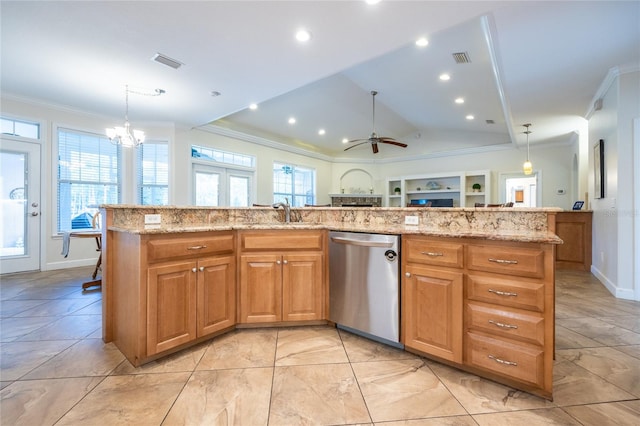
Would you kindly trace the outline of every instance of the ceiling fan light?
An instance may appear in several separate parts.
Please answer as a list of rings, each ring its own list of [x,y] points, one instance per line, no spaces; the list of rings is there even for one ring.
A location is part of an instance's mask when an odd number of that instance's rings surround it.
[[[426,47],[429,43],[427,38],[425,37],[421,37],[417,39],[415,43],[417,47]]]

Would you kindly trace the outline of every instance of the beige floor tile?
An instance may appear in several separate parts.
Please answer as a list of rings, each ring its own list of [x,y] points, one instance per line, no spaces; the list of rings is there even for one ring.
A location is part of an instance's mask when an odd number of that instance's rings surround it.
[[[72,345],[77,342],[73,340],[64,340],[62,341],[20,342],[12,342],[0,344],[0,376],[3,381],[14,380],[18,379]]]
[[[233,368],[266,367],[270,367],[274,366],[278,330],[272,329],[241,329],[215,338],[208,346],[205,353],[197,367],[197,370],[207,370]]]
[[[521,410],[547,408],[555,406],[552,402],[525,392],[519,391],[509,387],[445,365],[433,362],[429,364],[433,371],[466,410],[472,414]]]
[[[105,344],[101,339],[85,339],[75,344],[64,351],[53,357],[23,377],[24,380],[52,378],[92,376],[106,376],[115,369],[125,358],[113,343]]]
[[[597,341],[607,346],[630,345],[640,344],[640,333],[635,333],[631,331],[606,322],[598,318],[592,318],[557,319],[557,324]]]
[[[268,368],[260,368],[202,371],[194,373],[168,414],[162,426],[177,425],[267,425],[269,414],[270,393],[273,375],[273,367]]]
[[[400,349],[365,338],[343,330],[339,330],[339,334],[350,362],[359,362],[404,359],[413,359],[417,358],[415,355]]]
[[[76,378],[18,381],[3,389],[0,393],[1,400],[0,405],[2,424],[9,425],[23,425],[27,426],[40,425],[52,425],[59,419],[83,397],[102,381],[105,377],[82,377]]]
[[[640,397],[640,360],[619,351],[613,348],[606,347],[604,348],[590,348],[558,351],[558,353],[565,359],[570,361],[601,377],[607,381],[632,394],[637,397]]]
[[[640,359],[640,345],[632,345],[628,346],[616,346],[616,350],[618,350],[629,355],[634,357]]]
[[[461,416],[441,417],[425,419],[420,419],[396,421],[375,423],[376,426],[477,426],[477,424],[470,415],[465,416]]]
[[[610,323],[634,332],[636,333],[640,333],[640,313],[636,315],[621,316],[609,317],[604,317],[600,319],[605,322]]]
[[[46,300],[3,300],[0,304],[0,318],[7,318],[13,316],[47,302]],[[4,292],[4,288],[2,291]]]
[[[564,406],[580,404],[587,404],[634,399],[634,396],[583,368],[569,361],[560,361],[555,364],[554,369],[554,387],[553,391],[554,403],[559,406]]]
[[[16,317],[31,317],[52,316],[50,317],[67,315],[86,307],[95,302],[91,300],[79,299],[63,299],[59,300],[45,301],[41,304],[31,309],[22,312],[16,315]]]
[[[554,425],[563,426],[580,425],[580,423],[574,419],[560,408],[543,409],[486,414],[481,414],[473,415],[474,420],[481,426],[512,426],[516,425],[539,426],[545,426]]]
[[[89,305],[70,314],[73,315],[102,315],[102,300],[92,301]]]
[[[191,372],[194,370],[202,358],[209,344],[208,341],[204,343],[191,347],[140,366],[136,368],[126,359],[119,364],[112,373],[112,375],[162,373]]]
[[[373,421],[375,422],[448,416],[452,415],[467,414],[465,410],[445,387],[422,359],[411,360],[378,361],[374,362],[352,363],[352,367],[354,371]]]
[[[24,289],[12,298],[14,300],[46,300],[59,299],[70,295],[76,291],[74,288],[65,286],[39,286],[37,287],[29,287]]]
[[[106,378],[79,403],[70,410],[60,421],[56,426],[81,424],[88,425],[159,425],[169,410],[189,378],[190,373],[166,373],[162,374],[111,376]]]
[[[556,350],[589,347],[600,347],[605,345],[587,337],[579,333],[556,324]]]
[[[278,330],[278,336],[276,354],[276,366],[312,364],[341,363],[349,362],[336,329],[332,327],[297,327]]]
[[[275,367],[269,421],[269,426],[290,425],[297,425],[369,423],[371,422],[364,400],[359,390],[358,385],[349,364],[333,364],[328,367],[327,365],[312,365]]]
[[[21,318],[13,317],[11,318],[5,318],[0,320],[0,342],[8,342],[15,341],[39,329],[51,324],[51,323],[60,318],[52,317],[35,317]],[[56,340],[52,338],[48,340]]]
[[[48,325],[41,327],[36,330],[17,339],[21,341],[61,340],[66,339],[80,339],[85,338],[90,334],[102,327],[101,315],[77,315],[75,316],[66,316],[58,318],[53,322],[49,321]]]
[[[640,400],[589,405],[585,406],[565,407],[564,410],[581,422],[585,426],[637,426],[640,422]]]

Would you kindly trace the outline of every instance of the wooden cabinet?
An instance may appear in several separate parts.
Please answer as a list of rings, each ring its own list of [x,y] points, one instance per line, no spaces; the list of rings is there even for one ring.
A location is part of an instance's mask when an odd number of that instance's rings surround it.
[[[556,233],[564,242],[557,247],[556,258],[556,267],[560,269],[570,269],[590,271],[592,262],[592,211],[567,211],[557,213],[555,222],[556,224]]]
[[[402,328],[403,343],[407,349],[454,363],[463,369],[547,398],[552,396],[553,355],[554,349],[554,245],[469,239],[440,238],[410,235],[403,237]]]
[[[234,326],[236,318],[236,260],[234,255],[235,243],[234,233],[229,231],[176,234],[137,234],[115,233],[111,241],[113,248],[111,255],[119,266],[112,270],[113,313],[112,321],[115,343],[132,364],[136,366],[148,361],[160,354],[188,344]]]
[[[326,292],[324,252],[326,236],[325,231],[244,231],[239,234],[241,248],[240,259],[240,296],[239,323],[269,323],[287,321],[309,321],[325,319],[325,296]]]
[[[458,363],[462,363],[463,282],[462,261],[463,244],[445,243],[430,238],[407,236],[402,240],[405,260],[402,282],[402,340],[405,346],[437,357]]]
[[[465,341],[464,364],[482,373],[486,372],[490,377],[550,399],[552,394],[554,339],[554,245],[546,244],[484,241],[466,244],[465,261],[467,277],[465,291]]]

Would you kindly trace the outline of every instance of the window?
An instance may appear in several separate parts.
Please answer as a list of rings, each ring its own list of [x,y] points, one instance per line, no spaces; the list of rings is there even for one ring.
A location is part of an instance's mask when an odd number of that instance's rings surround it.
[[[39,139],[40,135],[39,131],[41,126],[37,123],[12,119],[4,117],[0,118],[0,119],[0,133],[8,135],[24,137],[34,139]]]
[[[98,211],[99,204],[116,204],[120,202],[120,150],[119,146],[114,145],[104,136],[69,130],[60,128],[58,132],[57,220],[57,231],[92,228],[92,216]]]
[[[246,207],[251,205],[253,197],[253,184],[255,172],[255,157],[248,155],[223,151],[194,145],[192,149],[193,177],[193,203],[198,206],[219,206]]]
[[[165,142],[159,142],[147,141],[137,149],[137,202],[142,205],[168,205],[168,144]]]
[[[315,170],[308,168],[292,165],[280,163],[274,163],[273,173],[274,185],[274,203],[280,202],[284,202],[285,197],[289,199],[292,206],[303,206],[306,204],[315,204]]]

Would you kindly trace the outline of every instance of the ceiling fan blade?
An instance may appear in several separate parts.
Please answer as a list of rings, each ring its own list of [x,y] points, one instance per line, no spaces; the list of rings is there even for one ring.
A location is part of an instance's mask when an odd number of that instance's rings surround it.
[[[356,142],[369,141],[369,139],[352,139],[354,140],[350,140],[346,143],[352,143]]]
[[[361,142],[348,147],[343,150],[346,151],[353,148],[358,146],[369,142],[368,140],[363,141],[365,142]]]
[[[386,140],[381,140],[380,142],[394,145],[399,146],[405,148],[408,146],[407,144],[393,140],[388,139]]]
[[[377,142],[373,142],[372,145],[372,149],[374,154],[378,153],[378,147]]]

